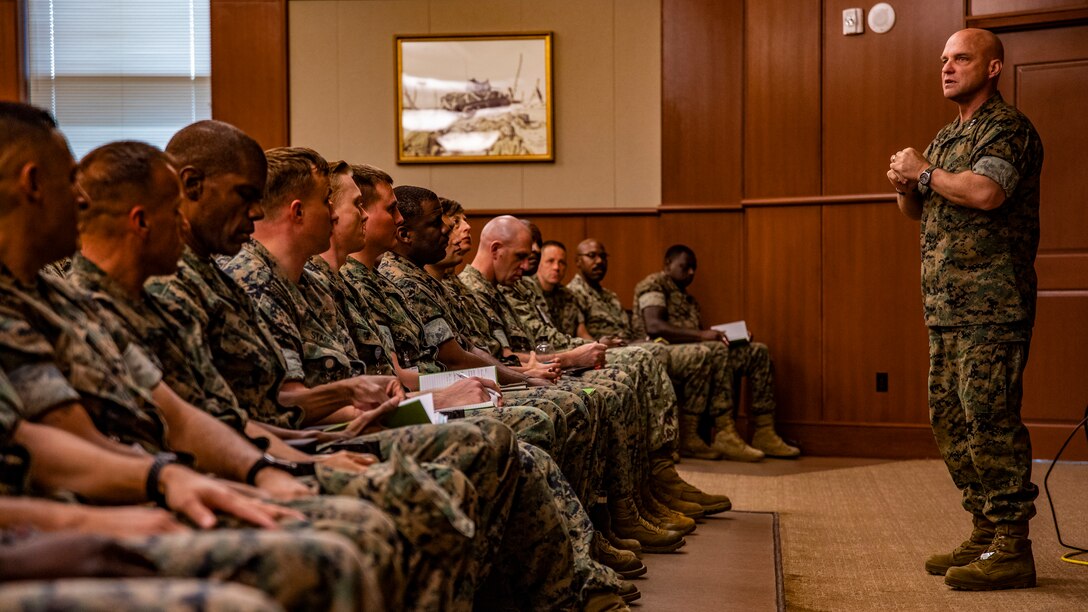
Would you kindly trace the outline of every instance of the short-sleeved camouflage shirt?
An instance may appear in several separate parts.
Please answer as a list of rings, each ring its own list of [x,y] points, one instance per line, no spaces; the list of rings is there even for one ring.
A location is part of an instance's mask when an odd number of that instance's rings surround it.
[[[97,265],[78,253],[71,261],[68,280],[93,296],[104,313],[136,339],[163,374],[163,380],[179,397],[221,420],[238,431],[244,431],[247,417],[227,383],[216,369],[204,342],[178,333],[181,327],[145,290],[139,300],[133,299]]]
[[[691,329],[701,329],[701,318],[699,306],[694,297],[678,287],[674,281],[663,271],[648,276],[638,283],[634,290],[634,312],[632,316],[632,326],[638,338],[647,336],[642,310],[649,307],[661,307],[666,309],[667,322],[676,327]]]
[[[404,369],[416,368],[422,375],[442,371],[435,353],[435,348],[424,344],[424,324],[408,306],[408,300],[391,281],[354,258],[350,258],[340,271],[347,283],[355,288],[371,307],[381,333],[387,334],[392,338],[397,356]]]
[[[215,368],[229,384],[240,405],[248,412],[249,417],[261,422],[292,429],[301,428],[303,416],[301,408],[280,406],[276,400],[286,373],[286,363],[279,348],[248,295],[208,257],[201,257],[186,247],[181,258],[176,275],[153,278],[145,286],[149,293],[178,324],[178,334],[205,344],[213,359]]]
[[[931,326],[955,326],[1025,322],[1030,325],[1034,321],[1037,287],[1034,263],[1039,241],[1039,202],[1043,147],[1037,132],[1026,117],[995,93],[963,126],[958,118],[940,131],[925,152],[925,157],[938,167],[952,173],[970,171],[994,180],[1005,191],[1006,199],[996,210],[982,211],[952,204],[934,190],[925,190],[921,222],[922,284],[926,325]]]
[[[310,306],[312,315],[320,318],[330,325],[336,325],[345,336],[345,342],[354,344],[356,352],[364,363],[366,375],[393,375],[394,371],[390,355],[395,352],[391,337],[383,337],[362,296],[352,287],[321,257],[315,255],[304,267],[305,282],[301,282],[299,286]]]
[[[244,245],[239,253],[224,266],[224,270],[250,295],[280,348],[288,365],[288,376],[300,372],[306,385],[311,387],[362,374],[365,370],[346,329],[330,324],[321,316],[311,316],[310,307],[298,285],[307,281],[304,274],[297,283],[287,278],[269,251],[259,241],[251,240]],[[331,305],[331,314],[336,315],[335,305]]]
[[[513,309],[525,330],[532,336],[535,347],[545,344],[550,346],[550,351],[567,350],[585,343],[584,339],[564,333],[554,325],[543,290],[534,277],[523,277],[513,285],[499,287],[500,292]]]
[[[594,288],[579,273],[565,287],[574,298],[588,332],[597,339],[606,336],[618,337],[628,340],[640,340],[646,337],[635,334],[628,320],[628,316],[615,292],[603,287],[598,290]]]
[[[499,354],[492,353],[497,357],[502,355],[502,349],[508,348],[516,353],[527,353],[536,349],[532,334],[525,330],[519,318],[509,303],[501,294],[495,284],[490,282],[473,265],[467,265],[458,277],[470,295],[474,298],[479,309],[492,321],[502,324],[493,331],[500,348]]]
[[[144,351],[125,331],[104,316],[92,296],[66,281],[51,274],[39,274],[32,287],[21,283],[5,268],[0,268],[0,364],[20,398],[24,417],[33,421],[55,407],[75,401],[81,402],[100,432],[123,442],[139,444],[154,452],[165,447],[166,424],[151,397],[151,389],[161,381],[161,373]]]

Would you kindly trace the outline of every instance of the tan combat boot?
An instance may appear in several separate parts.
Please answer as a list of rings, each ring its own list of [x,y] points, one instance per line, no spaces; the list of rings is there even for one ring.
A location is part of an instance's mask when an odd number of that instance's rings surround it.
[[[703,508],[705,515],[712,515],[731,510],[731,501],[727,496],[710,494],[704,492],[683,480],[666,452],[658,451],[651,455],[651,475],[650,486],[656,497],[672,509],[687,515],[681,510],[673,507],[662,499],[662,492],[669,497],[696,504]]]
[[[602,534],[610,544],[615,548],[632,552],[641,559],[641,544],[636,540],[628,538],[621,538],[612,531],[610,515],[607,508],[604,504],[597,504],[590,508],[589,514],[595,528],[596,532]]]
[[[617,549],[611,545],[601,533],[595,531],[592,542],[592,558],[614,570],[625,579],[635,578],[644,575],[648,570],[634,553],[630,551]]]
[[[698,434],[699,415],[679,414],[680,427],[679,452],[682,457],[688,457],[700,459],[717,460],[722,458],[721,453],[710,447]]]
[[[800,449],[784,442],[774,429],[774,414],[762,414],[754,417],[755,431],[753,435],[752,446],[762,452],[768,457],[777,458],[797,458],[800,454]]]
[[[696,521],[671,509],[653,497],[648,485],[644,485],[640,490],[639,503],[640,513],[662,529],[675,531],[683,535],[687,535],[696,530]]]
[[[734,421],[731,414],[725,413],[714,419],[717,430],[711,448],[721,454],[725,459],[744,462],[756,462],[764,459],[764,452],[746,444],[737,432]]]
[[[621,595],[616,593],[604,591],[593,591],[587,594],[585,602],[582,607],[583,612],[630,612],[630,609]]]
[[[987,550],[968,565],[961,567],[950,567],[945,575],[945,583],[954,589],[976,591],[1036,587],[1036,571],[1031,546],[1031,541],[1028,537],[1028,523],[1024,521],[1016,523],[1002,523],[997,525],[993,540]]]
[[[640,544],[643,552],[652,553],[667,553],[676,551],[686,543],[682,535],[673,531],[663,530],[639,515],[634,501],[630,497],[623,499],[610,499],[608,503],[613,532],[619,537],[636,539]]]
[[[969,564],[987,550],[994,537],[996,525],[983,517],[975,516],[973,520],[974,526],[969,538],[951,552],[933,555],[925,563],[925,570],[929,573],[935,575],[945,575],[950,567],[961,567]]]

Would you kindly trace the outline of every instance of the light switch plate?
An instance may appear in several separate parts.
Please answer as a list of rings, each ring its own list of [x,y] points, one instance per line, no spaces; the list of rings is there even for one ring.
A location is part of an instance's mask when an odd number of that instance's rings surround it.
[[[864,33],[863,12],[861,8],[851,8],[843,10],[842,14],[843,20],[843,35],[856,35]]]

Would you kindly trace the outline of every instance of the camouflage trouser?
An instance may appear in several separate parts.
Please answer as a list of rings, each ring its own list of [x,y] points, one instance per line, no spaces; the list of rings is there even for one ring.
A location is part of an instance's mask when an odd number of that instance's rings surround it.
[[[282,505],[296,509],[307,518],[302,521],[289,519],[280,523],[289,535],[314,535],[314,530],[343,536],[353,543],[357,551],[357,562],[362,565],[361,580],[363,601],[382,607],[406,605],[402,600],[406,590],[419,589],[426,601],[443,601],[443,595],[423,589],[407,579],[402,568],[406,565],[417,574],[420,563],[413,564],[407,563],[405,550],[398,529],[391,517],[367,501],[345,497],[325,496],[314,496],[286,502]],[[236,546],[242,556],[262,545],[265,535],[255,536],[245,523],[233,517],[221,516],[218,524],[226,529],[216,530],[213,535],[230,544],[226,547],[216,543],[220,540],[211,540],[200,546],[193,544],[194,550],[205,550],[205,557],[226,562],[234,558],[230,546]],[[151,550],[146,554],[161,563],[167,575],[189,576],[186,563],[198,563],[202,558],[171,557]],[[165,538],[152,538],[158,545],[169,546],[170,541]],[[172,563],[183,563],[179,567]]]
[[[71,579],[55,581],[31,581],[0,584],[0,610],[15,612],[64,612],[72,610],[111,612],[147,612],[163,610],[174,612],[277,612],[283,608],[259,590],[237,584],[191,579],[154,579]]]
[[[658,342],[647,342],[638,345],[653,354],[656,360],[664,365],[673,384],[678,400],[678,410],[684,414],[701,415],[708,411],[711,383],[711,345],[702,343],[682,344],[670,344]],[[674,451],[675,442],[668,448]]]
[[[195,578],[237,583],[256,588],[270,596],[287,610],[325,610],[346,612],[361,609],[380,609],[388,607],[378,581],[384,576],[372,566],[378,552],[358,548],[343,536],[309,530],[276,532],[250,529],[236,530],[220,530],[124,539],[124,544],[153,561],[158,569],[158,576],[166,578]],[[397,560],[389,559],[388,564],[393,567]]]
[[[584,394],[580,388],[551,386],[547,387],[536,387],[503,395],[510,401],[540,406],[537,401],[542,400],[559,407],[561,414],[550,415],[556,430],[556,449],[552,456],[560,466],[568,481],[585,504],[589,504],[596,496],[596,482],[593,478],[593,467],[598,463],[596,454],[598,450],[599,424],[597,404]]]
[[[476,411],[472,416],[488,417],[501,422],[513,430],[518,440],[541,449],[550,455],[555,452],[556,442],[556,434],[551,415],[561,416],[560,408],[552,402],[542,399],[534,401],[531,405],[508,405]]]
[[[1027,362],[1031,333],[1029,327],[996,325],[952,328],[929,328],[930,348],[929,401],[931,423],[936,441],[954,482],[963,494],[962,505],[968,512],[995,522],[1028,521],[1035,513],[1034,501],[1039,490],[1031,481],[1031,447],[1028,430],[1021,421],[1022,375]]]
[[[677,438],[678,430],[676,409],[677,405],[677,396],[666,369],[654,356],[652,352],[641,346],[627,346],[608,350],[606,354],[609,365],[621,366],[628,374],[632,375],[636,397],[641,403],[640,412],[643,416],[643,427],[647,437],[647,449],[652,452],[662,448],[671,448]]]
[[[711,363],[710,416],[714,417],[735,411],[736,385],[741,377],[747,376],[752,399],[749,417],[775,413],[773,363],[766,345],[756,342],[736,344],[727,346],[721,342],[714,341],[701,343],[709,348]]]
[[[633,495],[642,476],[641,468],[645,451],[645,432],[640,425],[642,420],[636,395],[631,388],[632,380],[625,372],[617,368],[606,367],[601,369],[588,371],[569,381],[561,381],[560,385],[566,384],[595,390],[587,397],[600,401],[601,413],[600,437],[595,477],[598,491],[611,497],[622,498]]]

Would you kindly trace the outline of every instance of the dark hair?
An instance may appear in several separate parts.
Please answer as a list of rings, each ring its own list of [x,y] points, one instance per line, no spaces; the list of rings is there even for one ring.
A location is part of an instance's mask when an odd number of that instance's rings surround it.
[[[329,163],[318,153],[312,149],[301,147],[279,147],[264,151],[268,164],[268,176],[262,205],[267,216],[272,217],[290,200],[309,195],[315,186],[314,176],[328,177]]]
[[[374,203],[378,197],[376,189],[378,183],[383,182],[391,186],[394,184],[392,177],[384,171],[376,167],[364,164],[351,164],[352,177],[358,187],[363,197],[364,206],[368,206]]]
[[[541,253],[547,246],[553,246],[557,247],[561,249],[566,253],[567,252],[567,248],[562,242],[554,240],[549,240],[544,242],[541,246]]]
[[[397,186],[394,191],[397,201],[397,206],[404,219],[405,223],[412,223],[422,215],[423,211],[423,203],[426,201],[438,201],[438,197],[434,192],[422,187],[410,186]]]
[[[458,202],[454,200],[440,197],[439,202],[442,207],[444,214],[450,217],[465,213],[463,206]]]
[[[50,136],[57,128],[56,121],[50,113],[38,107],[18,102],[0,102],[0,175],[15,172],[14,164],[21,164],[27,160],[25,156],[30,150],[50,141]]]
[[[134,188],[141,190],[150,185],[156,164],[174,165],[170,156],[152,145],[138,141],[118,141],[97,147],[86,155],[79,164],[79,183],[91,202],[91,209],[96,201],[116,200],[123,197],[125,191]]]
[[[206,176],[229,172],[241,172],[251,166],[256,168],[264,175],[267,171],[265,155],[261,147],[255,140],[233,125],[221,121],[203,120],[180,129],[171,139],[164,150],[176,161],[179,170],[190,165]]]
[[[530,231],[532,238],[532,244],[541,244],[543,240],[541,231],[537,225],[528,219],[519,219]]]
[[[682,244],[676,244],[671,246],[666,250],[664,260],[666,264],[667,264],[677,257],[682,254],[687,254],[693,261],[695,258],[695,252],[689,247]]]

